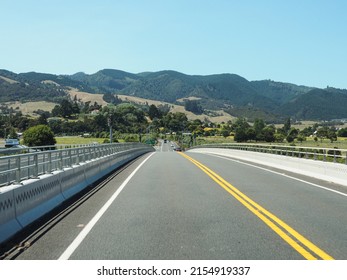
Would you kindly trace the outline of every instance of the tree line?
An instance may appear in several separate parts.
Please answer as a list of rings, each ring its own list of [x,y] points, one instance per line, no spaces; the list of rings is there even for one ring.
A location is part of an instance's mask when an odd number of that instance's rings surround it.
[[[347,129],[336,130],[334,126],[323,126],[316,124],[301,130],[292,127],[290,118],[286,119],[283,127],[276,127],[272,124],[266,124],[264,120],[258,118],[251,124],[244,118],[240,118],[220,124],[213,123],[207,120],[189,120],[184,113],[171,113],[169,106],[139,105],[123,102],[115,96],[112,103],[107,106],[102,106],[94,102],[83,102],[76,98],[70,99],[64,99],[49,112],[37,109],[38,118],[26,116],[19,112],[10,111],[0,115],[0,137],[14,137],[17,132],[23,132],[34,126],[45,125],[56,135],[73,135],[90,134],[91,136],[107,138],[111,128],[115,133],[116,137],[121,133],[135,134],[140,136],[136,139],[141,140],[141,135],[150,133],[163,134],[169,133],[180,134],[187,132],[192,133],[193,137],[217,135],[226,137],[233,136],[236,142],[286,142],[291,143],[295,141],[304,142],[308,136],[313,136],[316,141],[330,138],[332,142],[337,140],[337,136],[347,137]]]
[[[338,131],[334,126],[329,127],[325,125],[321,126],[317,123],[312,126],[309,126],[301,130],[293,127],[292,128],[291,119],[287,118],[284,123],[283,127],[279,127],[277,128],[273,125],[266,125],[262,119],[256,119],[252,127],[244,118],[238,118],[230,129],[230,130],[234,131],[234,140],[238,142],[256,141],[257,142],[284,142],[293,143],[295,140],[302,143],[308,137],[312,137],[316,141],[326,139],[328,139],[332,142],[336,141],[338,136],[344,137],[347,133],[347,129],[342,129]]]

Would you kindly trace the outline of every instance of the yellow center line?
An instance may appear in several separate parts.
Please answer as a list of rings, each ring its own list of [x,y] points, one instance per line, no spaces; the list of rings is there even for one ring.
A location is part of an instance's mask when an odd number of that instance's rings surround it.
[[[196,160],[183,153],[179,153],[184,157],[192,162],[204,172],[213,180],[219,185],[223,188],[248,209],[266,224],[292,247],[304,257],[310,260],[318,259],[307,250],[308,249],[319,257],[324,260],[332,260],[333,258],[299,233],[284,222],[273,214],[264,208],[244,194],[239,190],[210,169]],[[298,240],[302,245],[306,246],[306,249],[298,243]],[[291,236],[293,236],[297,241],[294,240]],[[291,235],[290,237],[288,233]]]

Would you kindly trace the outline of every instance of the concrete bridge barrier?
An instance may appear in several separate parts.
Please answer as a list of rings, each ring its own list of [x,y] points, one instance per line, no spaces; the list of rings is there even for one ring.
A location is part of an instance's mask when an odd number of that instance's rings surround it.
[[[61,192],[61,176],[62,172],[59,171],[54,174],[43,175],[36,179],[32,179],[24,181],[21,185],[17,185],[13,190],[14,194],[15,205],[16,211],[16,217],[21,226],[24,227],[28,225],[40,217],[45,213],[49,212],[63,202],[64,198]]]
[[[0,189],[1,190],[0,197],[0,242],[7,239],[8,238],[14,233],[19,231],[23,228],[22,227],[17,220],[16,217],[15,201],[14,197],[13,186],[8,186],[10,187],[5,187]]]
[[[71,167],[63,169],[63,173],[61,176],[61,191],[64,198],[64,199],[68,199],[79,192],[83,190],[88,184],[86,178],[85,171],[85,167],[86,163],[80,163],[82,164]]]
[[[299,174],[312,177],[342,185],[347,186],[347,165],[331,162],[318,161],[311,159],[305,159],[287,156],[256,152],[229,149],[213,148],[199,148],[190,150],[192,152],[198,152],[209,153],[247,161],[269,166],[272,167],[285,170]]]

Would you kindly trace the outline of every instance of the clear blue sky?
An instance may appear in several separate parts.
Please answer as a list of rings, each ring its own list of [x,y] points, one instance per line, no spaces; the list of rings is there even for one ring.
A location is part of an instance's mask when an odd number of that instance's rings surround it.
[[[268,79],[324,88],[329,86],[347,89],[347,1],[343,0],[189,0],[71,0],[0,0],[0,67],[17,73],[33,71],[57,74],[72,74],[80,71],[90,74],[105,68],[118,69],[134,73],[163,70],[174,70],[189,74],[202,75],[224,73],[234,73],[242,76],[249,80]]]

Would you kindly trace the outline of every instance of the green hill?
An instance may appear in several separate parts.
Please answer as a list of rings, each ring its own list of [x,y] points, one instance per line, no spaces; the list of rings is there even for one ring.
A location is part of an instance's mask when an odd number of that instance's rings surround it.
[[[4,70],[0,70],[0,102],[19,101],[51,101],[55,102],[67,95],[61,87],[53,83],[43,83],[44,80],[32,79],[37,75],[33,74],[27,75],[17,74]],[[15,82],[8,82],[5,78],[10,79]],[[69,79],[73,85],[75,83]]]
[[[263,80],[261,81],[252,81],[251,83],[254,88],[257,92],[259,94],[263,96],[271,99],[279,105],[289,102],[297,97],[306,93],[313,89],[312,87],[300,86],[294,84],[278,82],[273,81],[269,80]]]
[[[346,108],[347,102],[347,95],[337,91],[333,91],[318,89],[313,89],[307,93],[299,96],[295,99],[291,101],[280,106],[275,112],[283,114],[302,120],[308,119],[311,120],[327,120],[336,119],[347,118],[347,112]]]
[[[68,87],[73,87],[85,92],[94,93],[102,93],[121,94],[178,104],[182,104],[182,98],[194,97],[202,108],[206,110],[224,110],[234,115],[253,119],[259,117],[272,122],[280,121],[289,116],[299,119],[322,120],[327,120],[347,117],[346,109],[347,103],[347,90],[331,88],[319,89],[287,83],[275,82],[270,80],[256,81],[249,81],[242,77],[235,74],[197,75],[188,75],[174,71],[147,72],[135,74],[113,69],[104,69],[90,75],[80,72],[73,75],[57,75],[33,72],[17,74],[6,70],[0,70],[0,102],[17,101],[56,101],[66,96]]]

